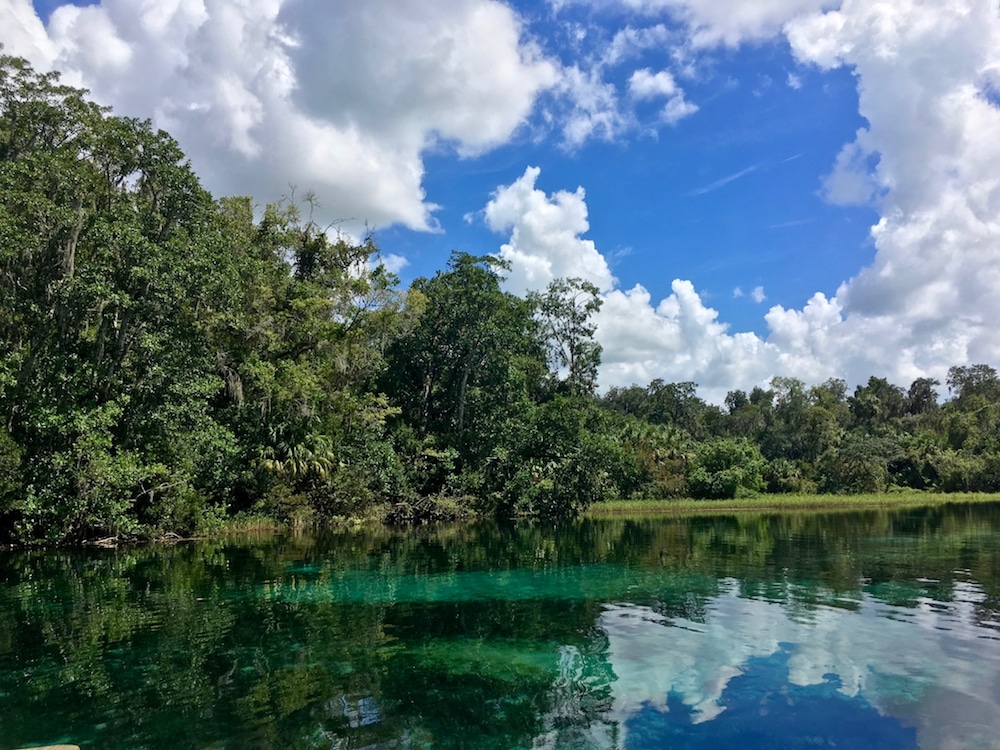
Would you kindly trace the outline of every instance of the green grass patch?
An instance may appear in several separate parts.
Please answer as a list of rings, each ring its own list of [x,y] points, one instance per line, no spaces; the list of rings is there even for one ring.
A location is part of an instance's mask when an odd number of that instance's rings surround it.
[[[929,493],[917,491],[895,491],[890,493],[846,495],[810,495],[804,494],[760,495],[752,497],[721,500],[698,500],[689,498],[625,500],[596,503],[585,511],[584,516],[591,518],[628,515],[689,514],[778,511],[793,510],[855,510],[869,508],[897,508],[930,506],[952,503],[983,503],[1000,502],[1000,495],[981,493]]]

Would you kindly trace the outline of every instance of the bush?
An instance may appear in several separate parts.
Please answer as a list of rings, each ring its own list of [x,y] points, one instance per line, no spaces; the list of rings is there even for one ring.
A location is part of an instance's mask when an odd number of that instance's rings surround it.
[[[774,494],[814,494],[817,490],[817,484],[808,477],[802,463],[793,461],[783,458],[778,458],[769,462],[764,473],[764,479],[766,486],[766,492]]]
[[[306,493],[311,507],[321,519],[361,514],[376,504],[387,502],[392,503],[413,498],[402,465],[391,443],[386,440],[369,440],[353,445],[347,444],[342,446],[337,468],[325,479],[315,481]]]
[[[766,462],[758,448],[747,440],[724,438],[697,445],[687,467],[687,483],[689,495],[699,499],[726,499],[755,494],[764,488],[763,473]]]

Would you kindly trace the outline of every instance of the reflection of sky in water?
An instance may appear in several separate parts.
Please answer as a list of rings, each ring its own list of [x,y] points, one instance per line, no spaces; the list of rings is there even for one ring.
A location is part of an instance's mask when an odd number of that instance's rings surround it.
[[[866,595],[849,610],[826,606],[792,615],[788,607],[761,599],[740,598],[737,582],[728,582],[727,591],[709,602],[704,622],[670,619],[645,606],[621,604],[607,606],[599,622],[608,639],[608,658],[616,677],[612,687],[614,706],[607,720],[619,726],[618,747],[686,747],[697,737],[699,746],[710,747],[725,736],[742,738],[745,747],[808,747],[817,737],[837,741],[826,729],[845,721],[869,727],[868,737],[896,738],[862,746],[845,738],[838,747],[914,747],[904,728],[915,727],[920,749],[1000,748],[1000,644],[975,623],[974,605],[982,597],[975,585],[961,584],[948,605],[922,599],[914,609],[895,608]],[[773,735],[777,744],[754,744],[752,737],[770,723],[764,710],[784,716],[774,727],[802,728],[800,735]]]
[[[601,636],[585,651],[567,644],[554,653],[552,643],[503,644],[492,650],[477,641],[474,653],[449,640],[420,648],[423,660],[440,660],[449,671],[492,670],[491,674],[531,667],[557,672],[552,691],[554,707],[544,722],[551,731],[535,739],[535,748],[772,747],[876,747],[931,750],[1000,749],[1000,627],[981,606],[985,598],[978,584],[960,581],[943,584],[942,602],[933,598],[938,582],[925,579],[891,579],[840,594],[807,582],[794,583],[784,578],[754,583],[619,564],[593,564],[545,569],[524,568],[401,576],[389,571],[289,568],[289,578],[265,585],[264,597],[296,602],[458,604],[467,602],[606,601],[597,623]]]
[[[666,711],[646,705],[627,720],[626,747],[632,750],[650,750],[667,746],[675,750],[684,748],[737,747],[741,750],[837,747],[864,750],[891,748],[895,750],[916,750],[916,731],[893,718],[881,714],[860,696],[846,697],[838,690],[839,682],[831,676],[819,685],[795,686],[788,683],[789,651],[783,650],[770,657],[753,657],[740,673],[729,681],[721,699],[725,710],[714,718],[697,724],[695,712],[675,694],[668,695]]]

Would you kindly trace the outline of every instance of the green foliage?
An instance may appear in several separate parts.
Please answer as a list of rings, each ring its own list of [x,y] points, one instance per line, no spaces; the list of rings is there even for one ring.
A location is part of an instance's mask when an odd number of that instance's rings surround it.
[[[903,449],[893,436],[872,436],[857,431],[846,435],[840,445],[827,451],[820,459],[819,464],[822,479],[820,485],[820,491],[835,493],[860,493],[885,492],[889,485],[889,464],[903,456]]]
[[[579,278],[552,280],[544,294],[530,293],[527,301],[536,309],[541,325],[541,334],[545,342],[549,365],[554,379],[559,381],[561,374],[566,373],[561,383],[571,395],[592,395],[595,391],[602,347],[593,340],[597,325],[591,319],[600,309],[603,302],[595,285]]]
[[[21,450],[4,428],[0,425],[0,518],[8,513],[22,485],[21,478]]]
[[[817,489],[816,483],[809,478],[809,464],[805,462],[794,461],[782,457],[769,461],[763,475],[767,493],[775,494],[814,494]]]
[[[950,392],[953,393],[955,407],[967,410],[970,406],[969,401],[978,395],[986,400],[997,401],[1000,394],[1000,379],[995,368],[985,364],[977,364],[969,366],[956,366],[949,369],[946,381]]]
[[[695,449],[687,465],[687,485],[689,494],[695,498],[715,499],[732,498],[749,493],[755,493],[764,489],[763,474],[766,462],[757,446],[744,439],[720,438],[699,444]]]
[[[494,258],[454,253],[446,271],[415,281],[411,291],[425,301],[425,312],[414,329],[394,342],[387,352],[388,368],[380,383],[401,409],[404,422],[412,426],[419,438],[435,435],[441,448],[455,448],[460,462],[478,463],[512,440],[517,419],[529,409],[533,395],[541,391],[545,370],[544,358],[530,306],[523,300],[500,290],[502,264]]]
[[[727,497],[761,491],[883,492],[891,488],[979,491],[1000,490],[1000,378],[989,364],[952,367],[946,380],[952,399],[939,405],[936,379],[918,378],[906,390],[874,376],[848,396],[846,382],[836,379],[811,387],[792,377],[775,377],[768,386],[727,393],[724,411],[698,397],[696,383],[654,381],[595,395],[601,349],[594,339],[600,291],[582,279],[559,279],[525,300],[503,291],[503,261],[456,251],[445,269],[403,291],[382,264],[373,237],[350,238],[315,221],[316,197],[290,198],[257,211],[250,197],[215,199],[202,187],[175,140],[146,121],[116,116],[18,58],[0,58],[0,538],[57,540],[209,530],[227,514],[264,512],[297,523],[351,515],[416,520],[459,517],[472,511],[540,517],[570,517],[595,502],[618,497]]]
[[[559,395],[535,408],[520,441],[510,450],[491,458],[484,469],[483,494],[489,498],[492,509],[501,515],[564,518],[576,515],[592,503],[614,498],[631,490],[638,472],[634,460],[615,437],[607,416],[588,398]]]
[[[632,417],[626,417],[618,437],[623,450],[635,467],[636,474],[633,491],[646,496],[662,498],[682,496],[686,489],[685,470],[688,452],[692,446],[685,434],[675,427],[663,425],[654,425]]]
[[[704,402],[696,393],[697,385],[692,382],[668,383],[656,378],[645,389],[635,385],[627,388],[610,388],[603,399],[603,403],[613,410],[642,419],[653,424],[670,425],[686,433],[695,440],[702,440],[711,435],[718,426],[722,417],[720,410]]]
[[[356,486],[346,475],[366,475],[365,486],[381,486],[375,445],[386,446],[382,425],[395,411],[367,386],[384,368],[384,352],[394,338],[412,328],[420,309],[420,298],[398,292],[370,237],[355,244],[318,226],[291,200],[268,208],[256,223],[250,199],[211,200],[170,136],[142,121],[112,116],[85,100],[82,92],[60,85],[56,76],[36,74],[23,60],[0,57],[0,369],[0,405],[7,441],[0,448],[17,488],[2,487],[4,533],[21,538],[74,538],[166,529],[190,530],[215,521],[221,508],[246,509],[280,485],[299,493],[319,484]],[[342,478],[343,457],[359,457]]]

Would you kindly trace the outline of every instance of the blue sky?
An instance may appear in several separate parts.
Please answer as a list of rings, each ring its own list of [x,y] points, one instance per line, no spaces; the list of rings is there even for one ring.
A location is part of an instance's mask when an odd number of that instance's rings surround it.
[[[434,4],[381,0],[357,4],[280,0],[245,5],[232,0],[164,0],[155,4],[110,0],[76,9],[50,0],[0,0],[0,40],[41,68],[58,70],[120,114],[150,117],[177,138],[214,194],[250,193],[262,203],[290,192],[316,191],[323,218],[358,233],[367,221],[404,283],[443,267],[451,250],[501,254],[514,264],[509,287],[517,294],[565,274],[589,278],[605,293],[597,336],[605,348],[602,385],[694,380],[712,400],[783,374],[811,382],[842,376],[852,385],[876,374],[904,386],[917,376],[944,378],[949,365],[1000,363],[1000,138],[1000,12],[992,0],[759,0],[443,0]]]
[[[445,233],[434,237],[397,228],[379,232],[386,251],[403,253],[412,263],[403,276],[432,272],[452,248],[493,253],[499,238],[480,222],[469,225],[462,216],[481,209],[492,190],[517,178],[528,164],[541,168],[539,187],[548,192],[585,187],[590,219],[589,237],[608,255],[614,274],[625,284],[643,283],[656,297],[669,294],[672,278],[689,278],[734,329],[766,332],[761,306],[772,301],[800,308],[816,290],[831,294],[875,255],[868,232],[878,215],[869,207],[833,206],[820,197],[821,177],[830,171],[838,151],[864,122],[858,114],[855,81],[848,70],[825,73],[800,69],[785,43],[777,41],[713,55],[711,70],[687,89],[700,111],[672,126],[661,126],[645,111],[647,133],[636,132],[617,142],[592,141],[570,151],[547,139],[536,144],[528,136],[474,160],[455,159],[451,153],[427,157],[427,198],[443,207],[435,213]],[[766,303],[755,303],[749,295],[763,285]],[[799,91],[786,85],[789,72],[800,76]],[[733,297],[738,287],[745,296]]]

